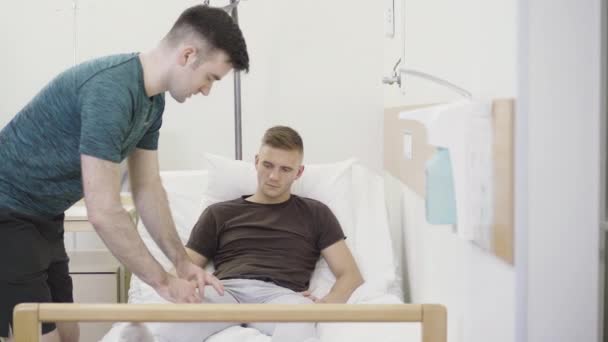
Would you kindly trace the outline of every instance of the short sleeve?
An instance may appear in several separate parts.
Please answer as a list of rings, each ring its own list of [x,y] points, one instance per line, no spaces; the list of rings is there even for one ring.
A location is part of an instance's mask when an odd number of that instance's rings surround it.
[[[208,260],[212,260],[216,253],[217,249],[218,235],[217,236],[218,229],[215,217],[210,206],[202,214],[192,230],[186,246],[191,249],[207,258]]]
[[[158,150],[159,131],[162,125],[162,115],[159,115],[158,117],[145,134],[139,142],[138,141],[137,148],[149,150]]]
[[[80,89],[79,96],[81,124],[80,141],[79,149],[80,153],[117,163],[121,162],[122,156],[122,145],[129,132],[129,123],[131,119],[132,107],[128,90],[124,89],[110,80],[90,80]]]
[[[326,206],[326,205],[322,204],[318,207],[317,218],[319,232],[318,236],[319,236],[317,244],[318,249],[321,251],[337,242],[346,238],[339,222],[331,210]]]

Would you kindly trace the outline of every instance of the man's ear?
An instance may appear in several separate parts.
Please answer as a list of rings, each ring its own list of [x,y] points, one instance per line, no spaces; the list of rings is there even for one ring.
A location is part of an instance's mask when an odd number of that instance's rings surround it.
[[[178,60],[178,64],[181,66],[191,65],[196,60],[197,56],[197,50],[194,46],[188,45],[184,45],[186,46],[181,47],[179,51]]]
[[[301,165],[298,170],[298,172],[296,178],[297,179],[299,179],[302,175],[304,171],[305,167],[304,165]]]
[[[255,167],[257,168],[259,161],[259,156],[257,153],[255,156]]]

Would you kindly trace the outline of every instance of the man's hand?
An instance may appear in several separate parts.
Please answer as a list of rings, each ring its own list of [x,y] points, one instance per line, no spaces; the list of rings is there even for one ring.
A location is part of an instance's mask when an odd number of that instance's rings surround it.
[[[159,295],[170,302],[179,303],[201,303],[201,298],[196,290],[197,285],[196,282],[182,279],[172,276],[174,275],[167,274],[167,281],[164,283],[154,288]]]
[[[308,298],[314,302],[315,303],[324,303],[326,302],[322,299],[324,298],[318,298],[312,294],[313,293],[309,290],[307,290],[299,293],[302,295]]]
[[[188,260],[183,262],[176,266],[176,271],[177,275],[181,278],[195,283],[198,287],[198,292],[201,299],[204,298],[204,289],[207,284],[213,286],[218,293],[223,296],[224,294],[224,288],[222,283],[216,277],[209,273],[205,271]]]

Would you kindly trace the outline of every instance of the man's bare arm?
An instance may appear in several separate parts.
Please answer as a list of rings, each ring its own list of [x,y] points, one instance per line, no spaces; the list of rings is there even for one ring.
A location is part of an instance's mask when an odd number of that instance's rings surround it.
[[[363,279],[354,259],[349,249],[344,240],[341,240],[322,250],[321,254],[325,259],[336,278],[336,282],[326,296],[315,301],[323,303],[346,303],[355,289],[363,283]]]
[[[193,302],[200,301],[195,290],[196,286],[186,281],[179,281],[174,277],[169,275],[153,257],[145,246],[127,212],[123,209],[120,199],[120,171],[119,164],[114,163],[82,154],[81,159],[83,183],[88,218],[98,234],[115,257],[132,272],[145,282],[150,285],[166,299],[181,302]]]
[[[206,284],[212,285],[219,293],[223,295],[223,285],[213,276],[204,271],[201,267],[197,267],[188,256],[176,230],[165,191],[160,178],[158,162],[158,153],[154,150],[136,149],[129,158],[130,181],[135,204],[145,226],[154,240],[164,253],[172,262],[175,267],[176,275],[184,279],[196,281],[201,295],[202,295]]]
[[[160,179],[157,152],[148,150],[136,149],[131,155],[128,160],[131,188],[135,204],[139,214],[146,228],[154,240],[169,259],[179,269],[181,263],[188,260],[185,250],[178,236],[172,216],[170,211],[166,194]]]

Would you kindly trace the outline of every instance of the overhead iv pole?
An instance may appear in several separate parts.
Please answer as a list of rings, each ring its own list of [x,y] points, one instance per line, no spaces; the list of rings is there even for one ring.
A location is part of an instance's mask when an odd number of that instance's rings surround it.
[[[235,159],[242,160],[242,130],[241,107],[241,78],[240,71],[234,70],[234,107],[235,129]],[[236,24],[238,25],[238,13],[237,8],[240,0],[230,0],[230,4],[221,8],[230,14]],[[209,6],[211,0],[205,0],[203,5]]]

